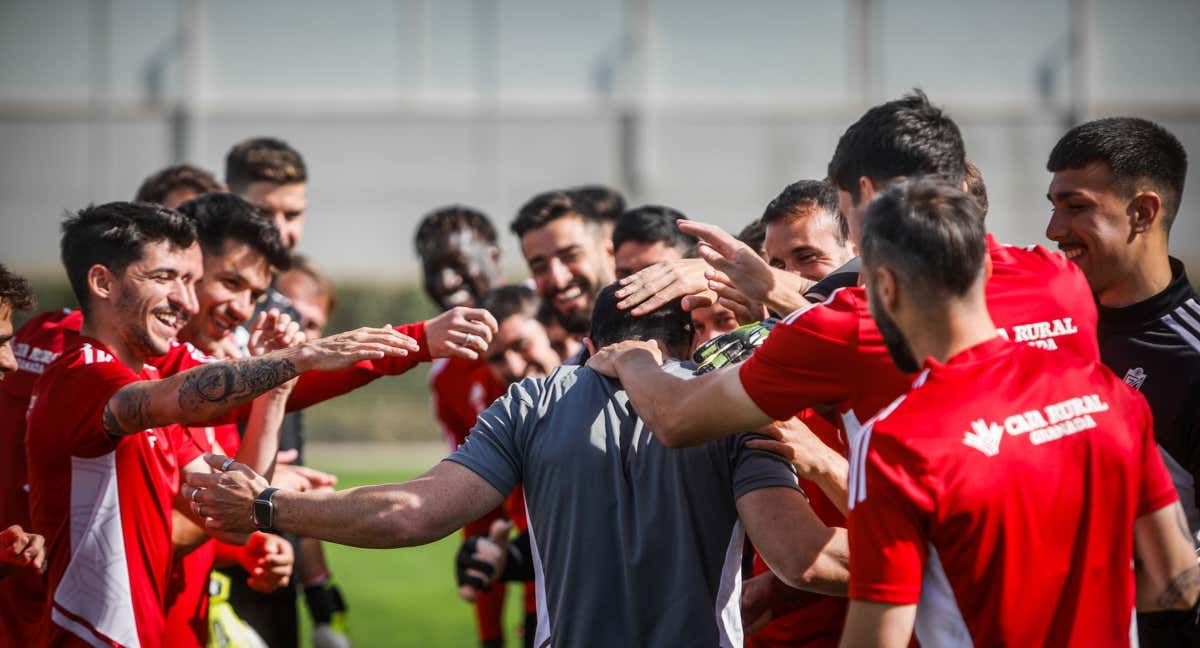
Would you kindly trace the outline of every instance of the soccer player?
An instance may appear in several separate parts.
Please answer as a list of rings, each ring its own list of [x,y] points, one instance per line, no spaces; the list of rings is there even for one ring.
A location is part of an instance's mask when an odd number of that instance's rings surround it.
[[[41,535],[31,533],[27,499],[21,489],[25,483],[24,428],[22,424],[16,426],[4,425],[0,431],[0,478],[2,482],[0,493],[0,528],[7,529],[0,533],[0,560],[23,565],[34,560],[40,544],[44,557],[44,540]],[[36,301],[32,287],[27,280],[13,273],[0,263],[0,381],[0,411],[7,419],[19,417],[23,420],[24,410],[18,401],[10,397],[7,390],[26,354],[14,354],[12,318],[15,313],[32,309]],[[5,575],[0,565],[0,628],[0,647],[24,646],[34,642],[36,635],[27,631],[38,619],[42,607],[29,601],[43,589],[40,576],[35,570],[17,569]],[[23,558],[26,552],[34,554]]]
[[[173,549],[171,511],[180,478],[172,441],[181,436],[174,426],[219,420],[256,397],[306,371],[343,369],[361,361],[402,356],[418,349],[413,340],[392,329],[361,329],[248,360],[202,363],[186,345],[171,345],[186,319],[198,312],[194,284],[204,269],[193,223],[177,212],[145,203],[111,203],[85,209],[64,221],[62,259],[84,318],[77,342],[46,368],[35,388],[28,416],[27,452],[33,529],[47,529],[48,562],[47,587],[52,603],[40,635],[51,645],[93,645],[97,642],[162,646],[165,621],[163,606]],[[163,380],[147,360],[157,355],[168,358],[163,364],[190,368]]]
[[[203,194],[226,191],[225,186],[207,171],[185,163],[165,168],[147,177],[140,186],[134,199],[135,201],[157,203],[169,208],[175,208],[192,199]]]
[[[891,363],[878,330],[867,312],[864,290],[852,287],[838,290],[824,303],[799,309],[776,326],[762,347],[739,368],[715,371],[696,378],[686,386],[657,366],[647,344],[632,341],[610,346],[602,357],[591,360],[599,371],[620,379],[627,386],[635,409],[667,446],[687,446],[786,419],[809,407],[830,413],[852,443],[863,422],[905,390],[910,379]],[[847,217],[851,240],[861,244],[861,213],[870,199],[890,181],[901,176],[934,175],[962,184],[964,175],[962,139],[956,124],[919,92],[872,108],[842,136],[830,165],[830,175],[838,189],[840,210]],[[1087,359],[1098,358],[1094,333],[1095,307],[1083,276],[1061,256],[1040,248],[1020,249],[1000,245],[989,236],[987,245],[994,271],[987,285],[989,305],[1000,334],[1013,341],[1028,343]],[[753,251],[715,227],[685,221],[681,226],[702,237],[701,253],[740,287],[737,263],[762,264]]]
[[[953,184],[920,179],[888,188],[869,205],[862,227],[862,254],[871,314],[896,365],[921,372],[909,390],[868,422],[853,443],[850,492],[851,600],[842,646],[907,646],[914,627],[921,645],[1130,645],[1132,611],[1177,611],[1194,628],[1200,571],[1177,498],[1154,442],[1150,411],[1144,400],[1096,361],[1019,344],[996,335],[984,288],[990,266],[982,215],[976,201]]]
[[[770,564],[790,583],[832,593],[844,592],[843,532],[829,529],[812,515],[789,467],[772,454],[746,449],[744,437],[732,437],[684,451],[671,451],[656,440],[630,406],[625,388],[580,365],[564,365],[544,379],[525,379],[485,411],[463,447],[424,475],[407,483],[327,493],[271,492],[262,478],[236,463],[221,475],[188,475],[187,480],[213,528],[247,530],[250,511],[258,499],[258,523],[356,546],[405,546],[429,543],[497,505],[518,480],[524,480],[539,601],[536,646],[741,645],[738,600],[743,527]],[[593,343],[602,347],[633,338],[651,340],[663,358],[679,358],[691,343],[690,319],[677,301],[643,318],[616,309],[613,285],[597,296],[590,329]],[[691,370],[674,359],[666,364],[669,371],[690,375]],[[214,456],[209,462],[218,466],[226,460]]]
[[[275,223],[288,249],[294,249],[302,237],[307,206],[307,168],[301,154],[284,141],[268,137],[256,137],[243,140],[230,149],[225,159],[225,181],[230,190],[248,201]]]
[[[655,263],[695,256],[697,239],[693,236],[682,233],[676,226],[676,221],[687,219],[683,214],[669,207],[654,205],[645,205],[624,212],[617,220],[612,235],[616,278],[620,279],[633,274]]]
[[[614,188],[598,184],[593,184],[574,187],[565,191],[572,201],[583,206],[590,215],[601,223],[603,236],[611,239],[617,220],[626,211],[626,201],[623,195]]]
[[[1107,118],[1082,124],[1065,134],[1050,153],[1047,167],[1054,175],[1047,195],[1054,207],[1046,233],[1085,274],[1098,304],[1101,360],[1147,398],[1154,420],[1155,437],[1182,504],[1193,539],[1200,530],[1200,510],[1197,506],[1200,483],[1200,308],[1181,261],[1169,255],[1169,235],[1182,198],[1187,168],[1187,154],[1178,140],[1160,125],[1138,118]],[[1182,645],[1181,637],[1170,637],[1171,628],[1158,628],[1149,617],[1138,619],[1142,646]]]
[[[601,225],[567,195],[559,192],[549,192],[535,196],[522,206],[511,225],[512,232],[519,238],[522,251],[539,295],[556,313],[561,324],[572,335],[580,337],[587,333],[594,299],[599,289],[613,280],[614,266],[612,240],[605,237]]]
[[[444,310],[460,305],[476,306],[489,291],[503,282],[499,265],[500,255],[495,229],[489,218],[481,211],[461,204],[434,209],[424,216],[417,229],[414,243],[422,264],[423,286],[431,301]],[[449,452],[454,452],[465,440],[480,412],[503,393],[506,384],[495,379],[485,357],[473,360],[459,359],[439,359],[431,366],[429,378],[434,412]],[[506,592],[503,587],[477,593],[472,599],[479,641],[483,647],[503,645],[503,608]],[[487,533],[494,521],[508,516],[501,506],[462,528],[464,538]]]

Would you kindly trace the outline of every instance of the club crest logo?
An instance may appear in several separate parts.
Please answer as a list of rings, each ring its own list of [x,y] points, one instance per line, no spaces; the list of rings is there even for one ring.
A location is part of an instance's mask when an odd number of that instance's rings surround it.
[[[990,457],[997,455],[999,451],[999,446],[1005,432],[1004,426],[994,423],[990,424],[981,419],[971,422],[972,430],[965,433],[963,441],[964,444],[977,450]]]
[[[1126,372],[1123,379],[1126,384],[1140,391],[1146,378],[1146,374],[1142,367],[1133,367]]]

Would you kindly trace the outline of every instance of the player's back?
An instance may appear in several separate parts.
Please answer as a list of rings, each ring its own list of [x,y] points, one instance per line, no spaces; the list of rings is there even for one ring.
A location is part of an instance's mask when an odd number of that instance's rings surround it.
[[[927,551],[919,597],[917,635],[924,645],[963,645],[966,632],[976,645],[1127,645],[1134,602],[1133,521],[1174,500],[1152,437],[1149,413],[1144,401],[1099,364],[997,340],[977,346],[944,365],[933,362],[914,388],[863,431],[867,456],[851,464],[864,466],[851,476],[852,557],[859,539],[882,550],[851,565],[851,597],[873,600],[891,584],[904,583],[905,558],[889,551],[915,528]],[[893,564],[875,565],[882,555]]]

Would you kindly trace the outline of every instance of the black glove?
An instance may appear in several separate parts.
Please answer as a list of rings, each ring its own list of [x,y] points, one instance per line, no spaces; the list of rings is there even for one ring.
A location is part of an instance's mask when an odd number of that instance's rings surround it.
[[[338,617],[344,617],[347,607],[339,588],[331,582],[327,580],[319,584],[310,586],[305,588],[305,596],[314,624],[330,624]]]
[[[487,539],[486,535],[476,535],[466,539],[460,547],[456,557],[456,578],[459,585],[467,585],[487,592],[490,588],[490,584],[485,584],[481,578],[466,573],[470,569],[476,570],[492,577],[495,571],[492,564],[473,558],[479,541]],[[497,580],[506,582],[511,581],[530,581],[534,579],[530,547],[529,533],[522,533],[507,544],[505,568]]]

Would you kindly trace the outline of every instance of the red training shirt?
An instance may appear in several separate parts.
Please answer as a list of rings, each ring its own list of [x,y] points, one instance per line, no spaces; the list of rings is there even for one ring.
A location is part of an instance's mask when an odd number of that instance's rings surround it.
[[[27,484],[25,437],[27,411],[34,384],[47,365],[59,357],[65,347],[78,333],[83,318],[77,311],[58,310],[42,313],[29,320],[14,335],[12,346],[19,368],[0,381],[0,529],[17,523],[28,531],[32,531]],[[46,601],[44,578],[31,569],[16,569],[0,582],[0,648],[24,648],[35,643]]]
[[[994,339],[960,353],[943,365],[930,358],[912,389],[865,426],[851,456],[849,534],[851,599],[901,605],[918,604],[916,636],[924,645],[1112,646],[1129,644],[1134,607],[1133,522],[1178,500],[1154,440],[1150,411],[1144,399],[1100,364]]]
[[[124,366],[104,344],[80,335],[79,342],[48,367],[36,385],[28,419],[27,452],[33,525],[47,540],[47,583],[52,599],[44,635],[52,645],[117,644],[150,647],[162,645],[164,625],[163,605],[172,558],[171,515],[173,498],[178,489],[179,472],[172,441],[180,435],[174,424],[115,438],[105,430],[101,416],[109,400],[123,386],[141,380],[159,380],[158,370],[146,364],[136,373]]]

